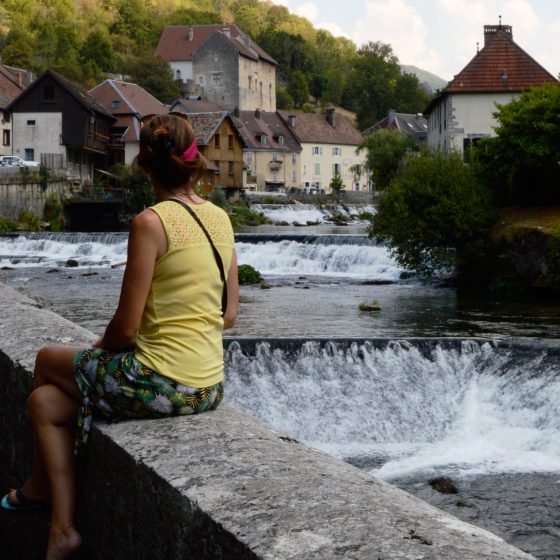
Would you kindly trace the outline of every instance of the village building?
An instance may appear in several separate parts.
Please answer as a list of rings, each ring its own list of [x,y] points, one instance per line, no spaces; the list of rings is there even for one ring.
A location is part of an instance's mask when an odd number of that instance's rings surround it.
[[[387,116],[364,131],[362,134],[366,136],[382,129],[395,130],[404,135],[410,136],[419,147],[427,143],[427,120],[421,113],[413,114],[403,113],[399,113],[392,109],[388,111]]]
[[[302,147],[301,158],[301,172],[300,187],[306,192],[315,193],[330,192],[330,183],[335,175],[340,175],[346,191],[365,191],[369,190],[367,174],[362,155],[357,154],[356,150],[363,139],[362,135],[356,128],[350,119],[331,108],[324,113],[299,113],[280,111],[278,113]]]
[[[301,187],[301,156],[302,148],[286,123],[277,112],[265,112],[258,109],[254,111],[234,111],[233,120],[244,142],[244,161],[245,165],[244,184],[245,189],[252,191],[281,192],[294,191]]]
[[[240,135],[229,114],[225,111],[213,112],[191,113],[188,116],[193,126],[199,150],[208,162],[207,175],[201,182],[206,193],[218,188],[223,188],[228,196],[241,191],[243,187],[243,142]],[[175,103],[171,110],[177,110]]]
[[[96,169],[107,169],[110,141],[109,131],[115,119],[98,101],[79,86],[48,69],[8,105],[7,109],[12,115],[12,132],[13,154],[28,160],[38,160],[52,170],[66,172],[69,178],[80,182],[93,180]]]
[[[108,79],[89,90],[89,94],[105,107],[116,119],[110,129],[110,144],[109,167],[117,163],[124,164],[131,164],[139,151],[139,141],[142,118],[147,115],[166,114],[169,108],[141,87],[136,84],[112,79]]]
[[[502,105],[506,104],[533,86],[539,86],[549,83],[559,83],[555,78],[519,46],[513,40],[512,26],[499,24],[484,26],[484,46],[444,89],[435,96],[425,111],[428,119],[428,147],[450,151],[454,150],[462,152],[482,138],[495,136],[495,129],[497,122],[493,114],[497,111],[496,104]]]
[[[1,123],[0,132],[1,136],[0,155],[12,155],[12,124],[10,114],[7,110],[8,105],[30,85],[33,80],[33,75],[28,71],[0,64],[0,107]]]
[[[277,62],[234,24],[217,25],[169,26],[164,28],[155,53],[169,63],[176,79],[181,83],[184,97],[198,96],[203,100],[217,103],[227,110],[232,111],[237,107],[241,110],[254,110],[258,108],[267,111],[276,111],[276,68]]]

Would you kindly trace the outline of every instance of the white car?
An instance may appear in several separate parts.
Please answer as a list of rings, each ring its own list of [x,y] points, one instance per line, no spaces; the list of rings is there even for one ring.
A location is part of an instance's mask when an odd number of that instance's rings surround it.
[[[0,165],[8,167],[8,166],[27,167],[38,168],[40,165],[40,163],[35,161],[30,161],[24,160],[18,156],[0,156]]]

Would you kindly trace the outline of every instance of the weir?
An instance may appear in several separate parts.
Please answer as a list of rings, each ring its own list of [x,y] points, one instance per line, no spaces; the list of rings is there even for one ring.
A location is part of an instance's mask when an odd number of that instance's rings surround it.
[[[230,405],[223,405],[216,411],[196,416],[106,424],[99,421],[94,429],[81,477],[78,523],[90,547],[92,559],[146,558],[161,559],[330,559],[439,560],[517,560],[533,558],[486,531],[465,523],[396,488],[326,454],[308,447],[289,434],[275,429]],[[26,396],[32,384],[31,375],[35,352],[43,345],[56,342],[83,344],[92,343],[95,335],[46,310],[14,290],[0,285],[0,388],[1,408],[0,483],[3,489],[22,483],[30,468],[31,440],[24,413]],[[0,547],[3,559],[40,558],[46,541],[47,518],[36,515],[19,516],[0,511]],[[286,353],[250,340],[227,341],[228,375],[233,387],[240,362],[261,356],[281,362]],[[367,357],[368,349],[353,346],[355,341],[341,349],[320,341],[297,349],[294,342],[285,342],[292,353],[312,358],[318,346],[340,363],[348,360],[336,354],[349,351]],[[424,356],[437,349],[426,340]],[[258,371],[263,362],[254,359]],[[254,373],[243,370],[246,377]]]

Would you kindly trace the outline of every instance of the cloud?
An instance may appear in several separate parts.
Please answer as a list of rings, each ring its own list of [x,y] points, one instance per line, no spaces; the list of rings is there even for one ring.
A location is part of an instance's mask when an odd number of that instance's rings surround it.
[[[318,14],[318,7],[316,3],[311,2],[307,2],[298,6],[295,10],[296,14],[307,19],[312,22],[316,21]]]
[[[359,46],[368,41],[380,41],[390,44],[401,63],[414,65],[433,70],[442,66],[437,52],[429,48],[427,43],[428,35],[427,26],[416,9],[404,0],[374,0],[365,2],[365,15],[356,25],[353,39]]]
[[[272,2],[273,4],[285,6],[285,7],[290,8],[290,0],[272,0]]]
[[[330,22],[319,22],[315,24],[315,27],[329,31],[333,36],[338,37],[342,36],[350,38],[348,34],[344,32],[344,31],[338,24]]]

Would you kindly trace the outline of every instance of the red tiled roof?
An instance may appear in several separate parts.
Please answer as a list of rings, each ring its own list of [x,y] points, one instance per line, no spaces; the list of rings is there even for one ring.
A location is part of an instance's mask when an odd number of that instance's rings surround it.
[[[224,119],[228,117],[227,112],[222,111],[220,112],[190,113],[188,116],[192,124],[198,145],[203,146],[209,145],[216,131]]]
[[[277,65],[276,61],[246,35],[234,24],[216,25],[174,26],[165,26],[156,49],[155,54],[168,61],[191,61],[194,53],[210,36],[217,32],[221,32],[228,40],[243,56],[256,60],[263,59],[272,64]],[[189,42],[189,30],[192,26],[192,40]]]
[[[328,123],[325,113],[300,113],[281,111],[277,112],[287,124],[289,115],[295,115],[295,127],[290,127],[290,131],[295,134],[300,143],[316,143],[350,145],[357,145],[361,143],[363,139],[362,135],[356,128],[350,119],[343,115],[338,113],[335,114],[335,126],[334,128]]]
[[[453,93],[462,92],[503,92],[520,91],[528,89],[532,86],[538,86],[548,83],[558,83],[555,78],[519,46],[503,31],[497,30],[488,43],[446,87],[443,92]]]
[[[30,73],[23,70],[0,64],[0,108],[4,108],[20,94],[32,81]]]

